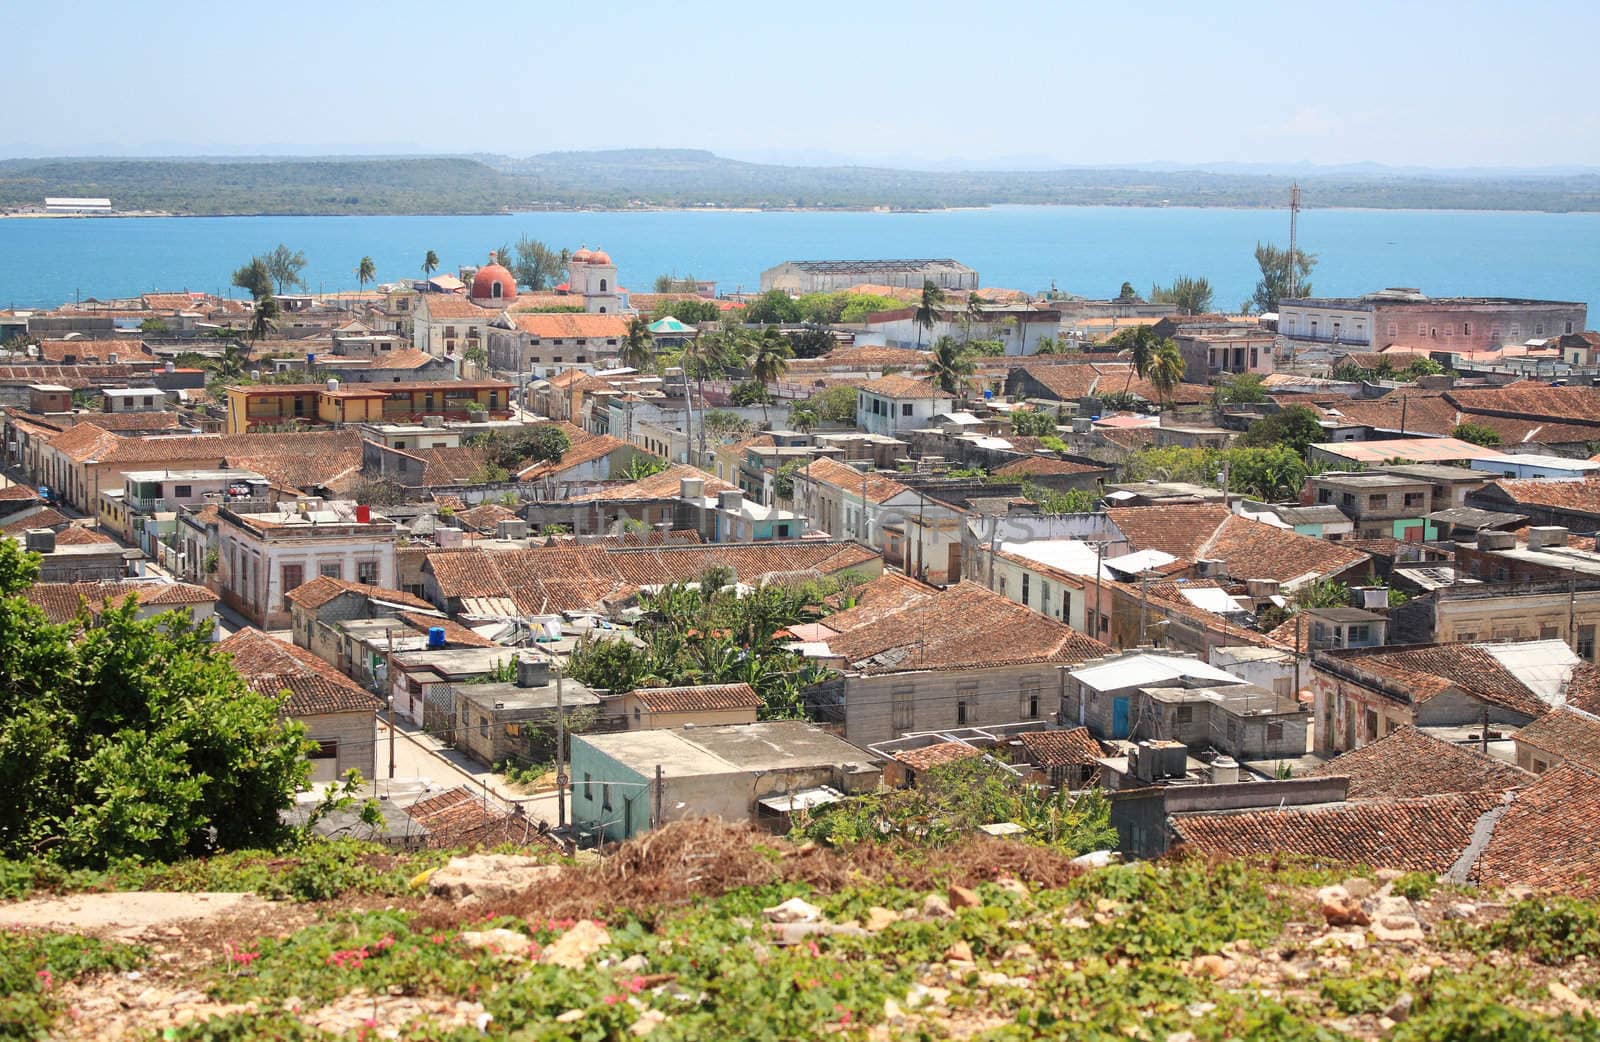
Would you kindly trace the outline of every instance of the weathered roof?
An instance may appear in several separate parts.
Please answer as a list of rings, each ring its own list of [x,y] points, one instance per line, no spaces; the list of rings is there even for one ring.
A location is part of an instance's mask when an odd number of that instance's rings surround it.
[[[1533,784],[1517,792],[1494,826],[1488,843],[1475,863],[1473,873],[1481,885],[1490,886],[1524,885],[1579,897],[1600,897],[1600,872],[1596,871],[1595,850],[1600,841],[1600,776],[1568,762],[1541,774]]]
[[[859,498],[864,493],[869,501],[880,504],[908,490],[907,486],[891,478],[872,471],[861,471],[830,458],[823,457],[810,461],[797,472],[796,477],[815,482],[831,485]]]
[[[1516,732],[1514,739],[1519,747],[1525,745],[1594,771],[1600,772],[1600,719],[1587,712],[1563,707],[1531,722]]]
[[[396,590],[325,576],[317,576],[292,590],[284,596],[292,605],[312,610],[319,609],[339,596],[349,592],[371,599],[428,610],[434,609],[431,604],[411,594]]]
[[[1023,733],[1017,736],[1031,762],[1042,767],[1094,766],[1104,753],[1099,743],[1084,725],[1067,729]]]
[[[1407,725],[1364,747],[1343,754],[1307,772],[1307,777],[1340,776],[1349,777],[1348,799],[1383,799],[1406,798],[1454,792],[1500,792],[1529,783],[1533,776],[1516,767],[1470,749],[1440,739]]]
[[[754,708],[758,708],[763,704],[760,696],[748,683],[719,684],[636,689],[633,693],[649,712],[700,712]]]
[[[83,607],[93,614],[99,614],[106,603],[119,604],[131,594],[141,606],[176,608],[199,604],[214,603],[220,598],[206,587],[185,583],[161,583],[133,580],[55,583],[36,583],[24,590],[23,594],[28,600],[41,608],[52,623],[63,623],[72,620]]]
[[[282,706],[282,713],[290,717],[377,710],[382,704],[378,698],[361,687],[316,655],[295,645],[280,641],[257,629],[244,627],[217,644],[216,649],[231,656],[234,666],[255,690],[274,699],[287,690],[289,696]]]
[[[896,752],[893,758],[914,771],[924,771],[937,766],[983,756],[985,751],[960,741],[946,741]]]

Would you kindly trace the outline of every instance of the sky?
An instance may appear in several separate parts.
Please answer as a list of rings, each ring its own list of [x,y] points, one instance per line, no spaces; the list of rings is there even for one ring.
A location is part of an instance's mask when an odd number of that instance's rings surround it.
[[[518,156],[550,151],[632,147],[703,148],[755,161],[872,163],[924,167],[1180,164],[1381,164],[1430,168],[1600,166],[1600,111],[1580,45],[1569,61],[1552,52],[1558,41],[1588,41],[1600,34],[1600,5],[1590,0],[1414,0],[1317,4],[1226,0],[1116,3],[809,0],[805,4],[613,2],[439,4],[435,2],[237,4],[79,0],[63,5],[0,0],[0,30],[14,103],[0,108],[0,156],[493,153]]]

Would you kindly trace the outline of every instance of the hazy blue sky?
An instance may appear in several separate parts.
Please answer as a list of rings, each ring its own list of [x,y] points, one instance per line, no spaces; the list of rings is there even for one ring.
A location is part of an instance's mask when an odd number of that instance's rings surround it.
[[[700,147],[751,157],[915,161],[1016,159],[1091,164],[1158,161],[1481,166],[1600,165],[1600,118],[1585,49],[1600,33],[1600,5],[1588,0],[1294,3],[1221,0],[1198,3],[809,2],[798,4],[542,2],[229,3],[0,0],[0,29],[12,102],[0,110],[0,154],[481,151],[520,155],[549,150],[615,147]]]

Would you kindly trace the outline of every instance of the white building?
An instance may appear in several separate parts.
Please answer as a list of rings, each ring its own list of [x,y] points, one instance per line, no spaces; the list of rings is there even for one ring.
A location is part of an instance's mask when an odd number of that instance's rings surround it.
[[[617,267],[605,251],[581,248],[569,258],[567,287],[570,294],[582,296],[585,312],[592,314],[618,314],[627,310],[626,299],[617,284]]]
[[[899,374],[891,374],[865,384],[858,388],[857,427],[871,434],[894,436],[900,433],[929,427],[934,416],[955,410],[955,398],[938,389],[929,381]]]
[[[789,261],[763,271],[760,282],[762,292],[777,289],[796,294],[839,291],[863,284],[882,285],[920,290],[927,281],[944,290],[971,290],[979,288],[979,276],[975,270],[952,259],[930,259],[832,260]]]
[[[1061,312],[1054,310],[1040,310],[1028,304],[994,305],[984,307],[980,317],[970,316],[958,309],[941,309],[935,312],[932,328],[923,327],[915,320],[916,308],[911,306],[868,315],[861,327],[880,337],[884,346],[894,348],[927,348],[945,335],[960,340],[996,340],[1003,344],[1006,356],[1023,356],[1037,354],[1042,339],[1059,337],[1061,330]]]

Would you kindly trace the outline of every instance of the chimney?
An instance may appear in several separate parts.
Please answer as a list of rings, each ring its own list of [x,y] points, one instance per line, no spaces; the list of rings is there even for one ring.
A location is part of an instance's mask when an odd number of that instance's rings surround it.
[[[1527,541],[1527,550],[1535,550],[1556,547],[1564,547],[1567,541],[1568,529],[1562,526],[1536,526],[1528,528]]]

